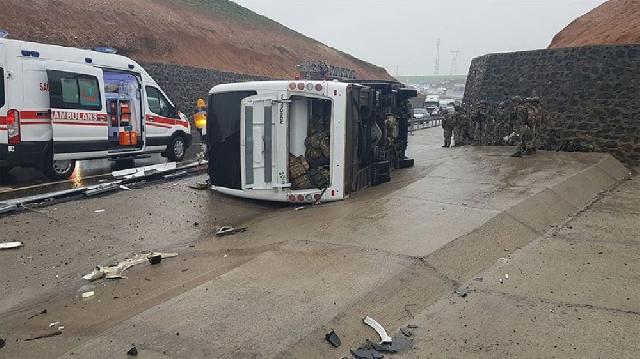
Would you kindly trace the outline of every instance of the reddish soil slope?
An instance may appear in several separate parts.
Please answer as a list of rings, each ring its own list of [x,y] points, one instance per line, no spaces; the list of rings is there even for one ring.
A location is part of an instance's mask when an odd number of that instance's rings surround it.
[[[592,45],[617,44],[636,44],[640,43],[640,0],[611,0],[575,20],[563,30],[555,36],[549,48],[574,47]]]
[[[11,38],[89,48],[101,45],[108,45],[117,48],[120,53],[141,61],[171,63],[280,78],[291,78],[295,73],[295,65],[307,59],[321,59],[335,65],[355,69],[360,79],[390,79],[391,77],[384,69],[355,58],[307,37],[227,0],[6,0],[2,0],[0,23],[0,29],[8,30]]]

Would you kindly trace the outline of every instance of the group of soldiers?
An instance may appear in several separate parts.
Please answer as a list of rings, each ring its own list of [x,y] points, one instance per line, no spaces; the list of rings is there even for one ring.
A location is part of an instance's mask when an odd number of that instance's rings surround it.
[[[499,104],[491,108],[486,100],[465,109],[461,106],[456,106],[453,114],[445,114],[442,123],[444,134],[444,147],[450,147],[453,135],[454,146],[473,145],[495,146],[510,145],[518,146],[517,152],[513,154],[514,158],[537,153],[539,131],[544,122],[544,114],[540,98],[534,97],[524,99],[518,95]]]

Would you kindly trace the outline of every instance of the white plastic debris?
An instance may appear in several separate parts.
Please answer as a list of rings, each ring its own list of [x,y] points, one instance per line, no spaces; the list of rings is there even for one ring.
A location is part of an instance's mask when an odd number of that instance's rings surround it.
[[[13,249],[19,248],[23,246],[23,244],[24,243],[15,241],[16,242],[4,242],[0,243],[0,250]]]
[[[509,274],[505,274],[505,279],[509,279]]]
[[[60,321],[55,321],[57,322],[50,323],[49,328],[51,328],[55,326],[59,326],[60,325]]]
[[[86,299],[94,296],[95,295],[94,291],[90,291],[82,293],[82,298]]]
[[[60,331],[62,331],[66,328],[63,326],[59,326],[58,329]]]
[[[369,325],[371,327],[377,332],[381,339],[381,344],[390,343],[392,343],[392,339],[387,333],[385,329],[377,321],[372,318],[368,316],[366,316],[363,320],[365,324]]]
[[[83,276],[83,279],[90,281],[94,281],[102,278],[111,279],[121,279],[125,278],[122,273],[133,266],[148,262],[148,258],[151,256],[160,255],[162,259],[171,258],[179,255],[176,253],[164,253],[152,252],[150,253],[145,253],[135,254],[130,257],[123,260],[114,265],[106,266],[102,266],[98,265],[92,272]]]
[[[106,211],[103,209],[98,209],[100,210],[96,210],[93,212],[98,213],[103,213]]]
[[[120,185],[120,187],[119,185],[120,189],[125,190],[130,190],[130,188],[124,185]]]

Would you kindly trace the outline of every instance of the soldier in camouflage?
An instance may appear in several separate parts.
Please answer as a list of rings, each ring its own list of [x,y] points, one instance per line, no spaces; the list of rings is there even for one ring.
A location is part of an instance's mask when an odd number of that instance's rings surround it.
[[[453,130],[454,142],[456,147],[465,145],[465,131],[468,127],[468,118],[464,110],[461,106],[457,105],[455,107],[455,112],[453,116]]]
[[[451,145],[451,139],[453,134],[453,130],[455,126],[454,121],[454,116],[447,111],[443,111],[442,116],[443,114],[442,125],[444,136],[444,143],[443,148],[449,148]]]
[[[514,111],[517,123],[519,124],[518,134],[519,138],[519,143],[518,150],[511,157],[523,157],[521,156],[535,153],[535,146],[533,149],[529,146],[532,146],[533,128],[529,119],[529,113],[528,100],[524,101],[519,97],[517,96],[513,98],[514,107]]]

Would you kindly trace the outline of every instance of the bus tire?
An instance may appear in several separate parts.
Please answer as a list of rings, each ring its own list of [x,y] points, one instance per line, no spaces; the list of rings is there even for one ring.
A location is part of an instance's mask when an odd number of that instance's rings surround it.
[[[76,164],[76,160],[55,160],[51,157],[52,158],[45,162],[45,167],[43,171],[45,175],[51,179],[56,180],[66,180],[72,175],[75,170]]]
[[[183,136],[176,135],[172,137],[172,138],[166,150],[167,157],[170,161],[175,162],[181,161],[184,159],[187,147],[187,144]]]

